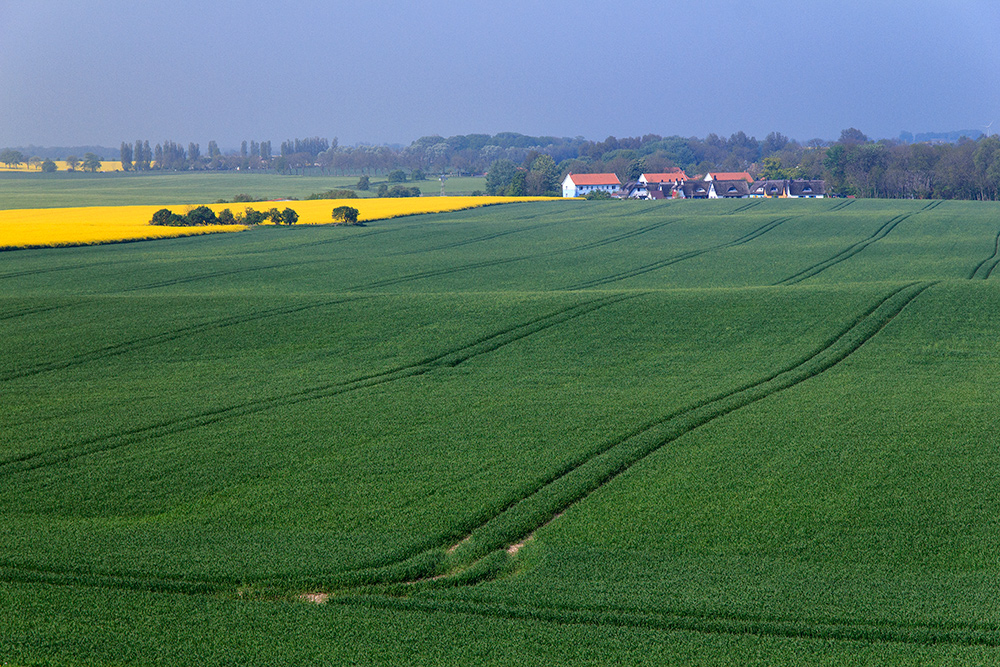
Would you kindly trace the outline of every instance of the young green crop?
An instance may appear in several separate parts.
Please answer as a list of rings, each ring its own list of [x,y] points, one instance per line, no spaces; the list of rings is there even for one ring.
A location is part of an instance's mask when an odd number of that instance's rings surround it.
[[[379,221],[362,228],[315,226],[146,243],[5,253],[0,271],[0,396],[0,662],[70,664],[233,663],[559,663],[974,664],[994,661],[1000,640],[994,517],[1000,509],[994,432],[1000,296],[992,270],[1000,224],[993,204],[817,201],[539,202]],[[304,602],[307,594],[331,594],[324,605]]]

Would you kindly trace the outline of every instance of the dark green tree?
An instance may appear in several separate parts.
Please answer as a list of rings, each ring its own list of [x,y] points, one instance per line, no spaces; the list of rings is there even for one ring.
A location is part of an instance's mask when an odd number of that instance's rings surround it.
[[[527,173],[522,169],[518,169],[515,173],[505,193],[506,196],[518,197],[527,195]]]
[[[133,149],[131,144],[123,141],[120,147],[120,158],[122,169],[127,172],[132,170],[133,166]]]
[[[398,169],[392,171],[388,174],[387,179],[390,183],[401,183],[406,181],[407,177],[405,171]]]
[[[366,191],[370,190],[370,180],[368,175],[362,175],[359,180],[356,186],[357,190]]]
[[[530,163],[530,170],[526,178],[526,193],[533,196],[558,195],[558,168],[553,158],[546,154],[540,154]]]
[[[514,162],[504,157],[493,162],[490,167],[486,177],[486,193],[492,196],[507,194],[506,193],[510,186],[518,169]]]
[[[248,206],[245,210],[243,217],[243,222],[248,225],[257,225],[261,224],[267,220],[268,214],[264,212],[256,210]]]
[[[93,173],[97,171],[101,168],[101,159],[94,153],[89,152],[84,155],[82,166],[85,170],[91,171]]]
[[[23,154],[19,151],[11,149],[4,149],[0,154],[0,162],[2,162],[9,167],[16,167],[23,163],[25,159]]]
[[[57,166],[55,162],[50,159],[43,160],[41,167],[41,171],[45,173],[52,173],[57,171]]]
[[[359,209],[348,206],[338,206],[332,210],[332,217],[335,222],[354,225],[358,224]]]
[[[208,206],[198,206],[187,213],[185,217],[188,225],[199,226],[217,224],[217,216]]]
[[[185,217],[179,215],[165,208],[155,211],[149,224],[161,226],[183,226],[189,224]]]
[[[240,222],[228,207],[218,213],[217,218],[217,224],[228,225],[240,224]]]

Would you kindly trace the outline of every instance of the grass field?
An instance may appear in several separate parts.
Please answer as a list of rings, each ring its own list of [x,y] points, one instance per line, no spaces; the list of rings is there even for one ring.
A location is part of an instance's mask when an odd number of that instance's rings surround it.
[[[226,172],[146,173],[141,174],[64,172],[49,174],[21,171],[0,171],[0,209],[20,209],[114,205],[201,204],[222,200],[231,201],[237,194],[247,194],[255,198],[276,199],[300,199],[335,188],[353,187],[358,181],[358,176],[279,175],[275,174]],[[445,195],[470,195],[475,191],[485,191],[485,178],[458,177],[445,180]],[[424,196],[440,195],[440,182],[434,178],[423,181],[407,182],[407,186],[417,186]],[[385,178],[372,176],[372,191],[358,191],[359,197],[373,196],[379,182],[384,182]]]
[[[840,200],[659,202],[536,202],[378,221],[364,228],[300,226],[130,244],[0,253],[0,397],[0,664],[420,664],[977,665],[1000,661],[1000,453],[995,444],[1000,317],[997,244],[1000,207],[986,203]]]

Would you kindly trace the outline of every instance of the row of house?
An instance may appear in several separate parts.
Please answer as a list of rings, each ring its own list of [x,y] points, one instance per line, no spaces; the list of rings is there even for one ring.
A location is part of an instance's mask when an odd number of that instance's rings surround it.
[[[568,174],[562,183],[563,197],[580,197],[595,191],[603,191],[616,198],[653,199],[681,198],[694,199],[741,198],[822,198],[826,196],[825,182],[821,180],[755,180],[746,172],[712,172],[696,179],[690,179],[681,169],[673,172],[642,174],[637,181],[622,185],[616,174]]]

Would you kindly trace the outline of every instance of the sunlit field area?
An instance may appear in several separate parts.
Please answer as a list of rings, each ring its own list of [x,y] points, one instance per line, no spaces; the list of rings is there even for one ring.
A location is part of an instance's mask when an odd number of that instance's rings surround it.
[[[294,202],[301,224],[154,242],[0,252],[0,663],[116,665],[349,664],[484,665],[971,665],[1000,663],[1000,451],[996,444],[1000,358],[1000,207],[991,203],[830,199],[636,202],[537,201],[391,218],[362,208],[365,227],[302,224],[329,218],[332,202]]]
[[[246,231],[245,225],[211,225],[191,227],[166,227],[149,225],[151,217],[162,206],[117,206],[14,210],[0,210],[0,250],[97,244],[156,239],[224,232]],[[354,199],[269,202],[255,202],[251,204],[215,204],[208,207],[217,213],[227,208],[238,213],[250,206],[262,211],[274,207],[291,208],[299,214],[299,224],[333,224],[332,211],[339,206],[352,206],[359,210],[359,222],[435,212],[452,211],[513,202],[523,202],[525,198],[487,197],[449,197],[421,198]],[[175,211],[181,214],[193,206],[174,206]]]

